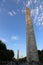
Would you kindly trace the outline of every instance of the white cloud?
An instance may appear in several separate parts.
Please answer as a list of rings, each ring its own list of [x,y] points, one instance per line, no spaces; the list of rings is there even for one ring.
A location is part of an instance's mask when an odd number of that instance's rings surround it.
[[[43,13],[39,13],[41,14],[39,16],[35,16],[34,18],[34,22],[38,25],[43,25]]]
[[[31,15],[35,18],[33,20],[35,24],[41,26],[39,25],[43,25],[43,8],[41,4],[40,5],[35,7],[35,9],[31,9]]]
[[[39,6],[41,10],[42,6],[42,5]]]
[[[36,1],[38,0],[34,0],[34,3],[38,2]]]
[[[42,24],[43,26],[43,21]]]
[[[11,16],[13,16],[13,13],[9,11],[8,14]]]
[[[36,8],[32,9],[31,10],[31,16],[35,17],[34,18],[33,20],[36,25],[38,23],[38,19],[39,11],[39,7],[37,6]]]
[[[43,5],[39,5],[39,8],[42,12],[43,10]]]
[[[15,14],[17,13],[13,10],[11,11],[10,11],[7,13],[11,16],[17,15]]]
[[[39,8],[37,6],[36,8],[31,10],[31,15],[33,15],[37,16],[39,13]]]
[[[24,9],[22,9],[21,12],[23,13],[27,10]]]
[[[19,40],[19,37],[17,36],[12,36],[11,39],[14,40]]]
[[[38,18],[38,21],[41,22],[43,21],[43,13],[41,13]]]
[[[40,8],[36,7],[36,12],[35,10],[37,16],[39,13],[39,9]]]
[[[26,7],[31,6],[29,5],[31,4],[29,0],[26,5]]]
[[[12,11],[13,15],[16,15],[16,13],[13,9]]]
[[[26,6],[27,7],[29,7],[31,5],[32,1],[33,0],[28,0]]]
[[[31,15],[34,15],[35,11],[35,9],[32,9],[31,11]]]

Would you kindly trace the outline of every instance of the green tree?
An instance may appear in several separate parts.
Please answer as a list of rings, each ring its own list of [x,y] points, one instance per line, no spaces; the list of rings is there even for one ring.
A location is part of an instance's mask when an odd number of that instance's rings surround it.
[[[38,53],[39,59],[42,63],[43,61],[43,50],[38,50]]]
[[[11,50],[7,49],[5,43],[4,44],[1,40],[0,43],[0,60],[9,60],[9,61],[13,59],[14,55],[14,54],[13,50]]]
[[[6,55],[7,53],[7,58],[8,60],[12,60],[14,56],[14,54],[13,50],[7,50]]]
[[[7,49],[5,43],[3,43],[0,39],[0,50],[6,50]]]

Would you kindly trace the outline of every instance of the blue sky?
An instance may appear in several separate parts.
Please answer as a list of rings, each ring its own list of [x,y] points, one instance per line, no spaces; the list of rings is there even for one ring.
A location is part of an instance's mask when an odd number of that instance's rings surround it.
[[[43,50],[43,0],[0,0],[0,39],[4,42],[5,42],[6,45],[8,49],[10,49],[14,50],[15,54],[15,58],[17,56],[17,52],[18,48],[20,52],[20,57],[24,57],[26,54],[26,16],[25,11],[26,7],[30,8],[30,9],[32,20],[33,25],[34,29],[35,35],[36,40],[37,48],[41,50],[42,48]]]

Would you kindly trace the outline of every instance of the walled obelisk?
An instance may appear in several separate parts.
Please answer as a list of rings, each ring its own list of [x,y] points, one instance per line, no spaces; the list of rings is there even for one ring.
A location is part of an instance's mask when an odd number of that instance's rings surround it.
[[[38,57],[38,53],[37,50],[35,37],[34,33],[33,24],[32,26],[32,21],[31,17],[30,10],[29,8],[26,8],[26,45],[27,51],[26,49],[27,55],[27,62],[30,63],[33,61],[38,62],[39,61]]]

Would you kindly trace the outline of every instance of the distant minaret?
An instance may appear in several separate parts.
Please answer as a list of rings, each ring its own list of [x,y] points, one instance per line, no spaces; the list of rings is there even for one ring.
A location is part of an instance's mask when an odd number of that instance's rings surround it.
[[[17,50],[17,59],[19,59],[19,50]]]
[[[29,62],[33,61],[38,62],[39,61],[38,56],[37,47],[36,46],[36,42],[35,38],[34,31],[33,27],[32,22],[30,11],[30,9],[28,8],[26,8],[26,43],[27,51],[26,49],[27,53],[27,62]]]

